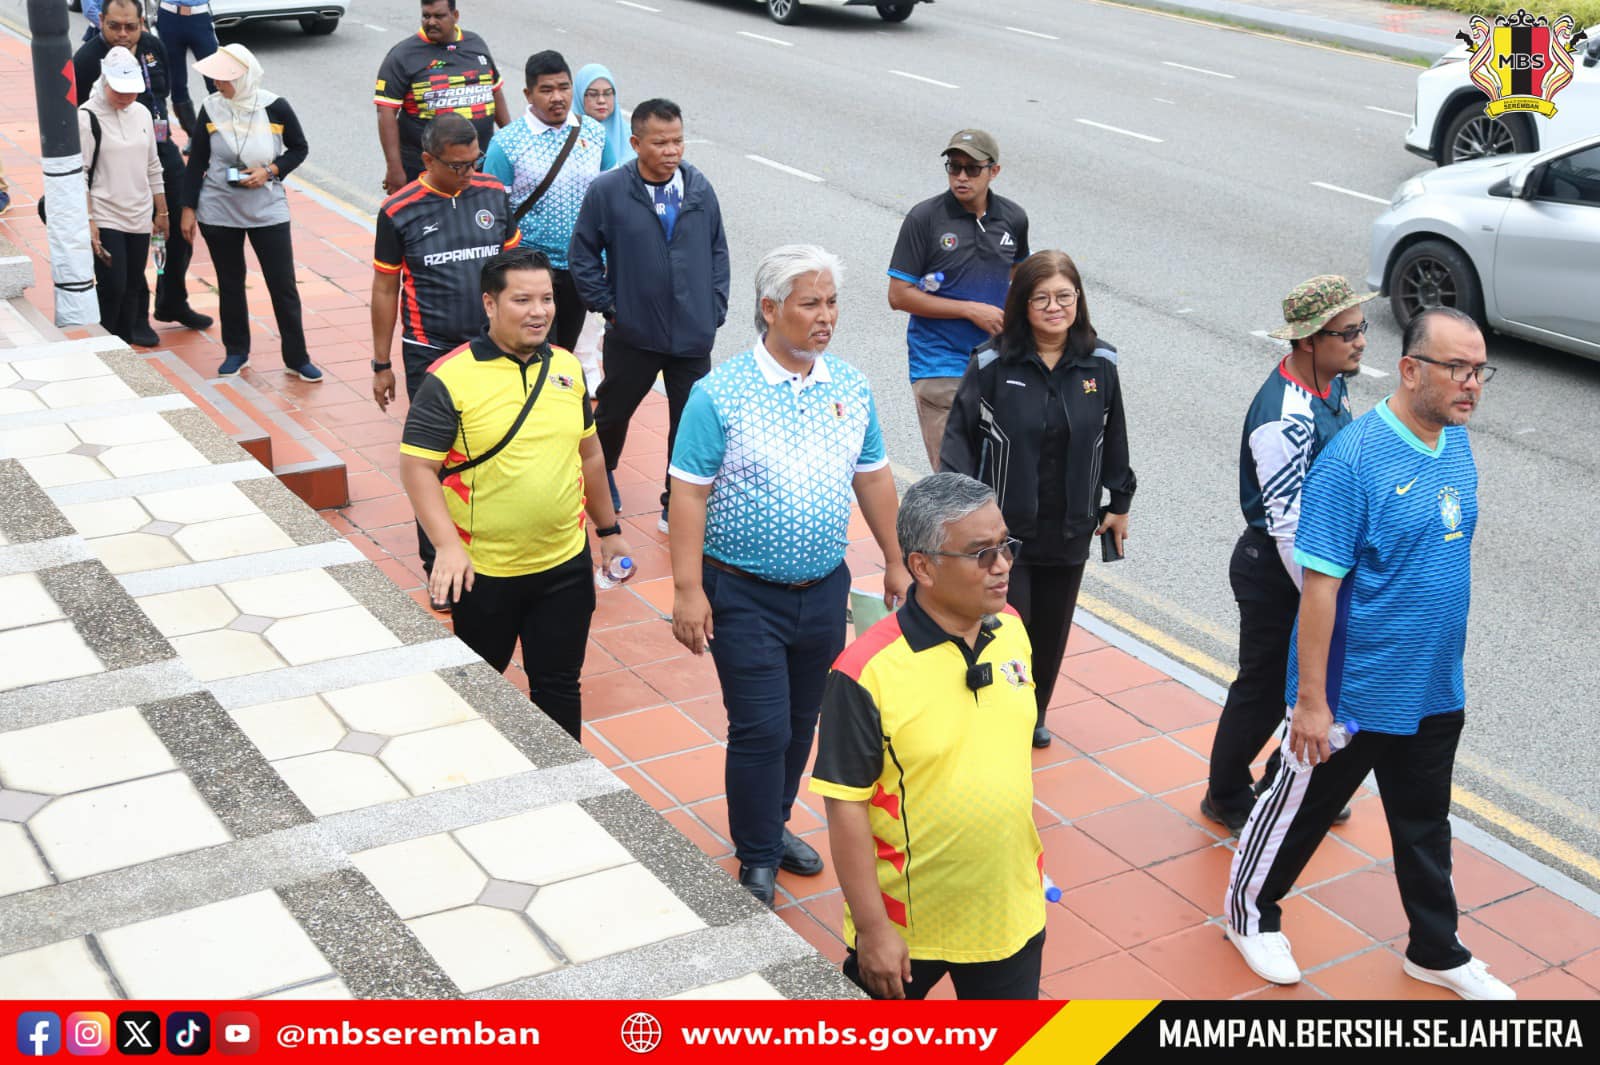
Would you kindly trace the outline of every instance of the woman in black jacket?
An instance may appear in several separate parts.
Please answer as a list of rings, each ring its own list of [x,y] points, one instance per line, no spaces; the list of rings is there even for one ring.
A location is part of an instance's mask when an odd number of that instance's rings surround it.
[[[1007,600],[1022,618],[1032,643],[1037,712],[1034,747],[1047,747],[1052,739],[1044,721],[1061,666],[1092,536],[1110,530],[1120,556],[1136,481],[1130,463],[1115,349],[1100,341],[1092,326],[1079,272],[1071,258],[1061,251],[1042,251],[1031,256],[1016,269],[1005,305],[1003,330],[992,349],[980,351],[969,364],[953,404],[940,451],[940,469],[972,475],[994,488],[1011,535],[1019,540]],[[1110,493],[1109,506],[1102,510],[1102,488]]]

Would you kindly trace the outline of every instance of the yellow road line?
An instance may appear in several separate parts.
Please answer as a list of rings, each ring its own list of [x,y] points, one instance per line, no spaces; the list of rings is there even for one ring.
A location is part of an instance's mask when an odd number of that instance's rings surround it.
[[[1503,809],[1497,805],[1459,786],[1452,786],[1452,797],[1454,802],[1570,867],[1577,869],[1596,880],[1600,880],[1600,861],[1557,838],[1535,825]]]
[[[1231,682],[1235,672],[1225,664],[1187,645],[1158,628],[1148,624],[1096,597],[1080,593],[1078,605],[1099,618],[1226,684]]]
[[[1135,599],[1161,613],[1173,618],[1189,628],[1210,637],[1229,649],[1237,650],[1238,642],[1237,633],[1214,623],[1195,612],[1156,594],[1145,590],[1136,582],[1126,577],[1116,575],[1111,567],[1097,567],[1086,572],[1085,576],[1088,580],[1101,582],[1121,593]]]

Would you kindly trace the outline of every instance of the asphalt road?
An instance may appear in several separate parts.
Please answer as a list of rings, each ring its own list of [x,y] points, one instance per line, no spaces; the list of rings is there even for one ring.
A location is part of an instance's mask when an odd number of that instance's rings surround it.
[[[1238,528],[1237,459],[1242,411],[1273,364],[1278,345],[1252,334],[1280,324],[1279,299],[1300,279],[1325,271],[1365,277],[1369,225],[1400,181],[1429,167],[1402,149],[1418,67],[1087,0],[942,0],[897,26],[881,22],[871,8],[809,9],[803,26],[777,27],[752,0],[543,0],[533,9],[518,0],[461,0],[464,26],[482,33],[508,73],[507,95],[517,101],[522,59],[538,48],[557,47],[575,67],[599,59],[616,71],[623,104],[662,94],[684,106],[691,158],[717,185],[733,249],[734,306],[716,353],[724,357],[750,342],[750,273],[761,252],[782,241],[816,241],[841,253],[849,264],[837,350],[873,378],[892,456],[912,476],[926,470],[905,375],[904,318],[887,307],[885,269],[903,211],[944,186],[938,151],[954,129],[980,125],[998,135],[1004,168],[994,187],[1030,211],[1033,248],[1063,247],[1079,261],[1097,330],[1120,347],[1139,490],[1128,560],[1114,568],[1091,563],[1085,594],[1166,633],[1190,660],[1233,668],[1236,616],[1225,573]],[[1600,669],[1592,652],[1597,561],[1600,365],[1495,337],[1489,355],[1500,371],[1472,425],[1482,496],[1467,669],[1470,708],[1457,783],[1525,823],[1510,830],[1473,808],[1457,810],[1549,861],[1525,841],[1540,830],[1555,839],[1557,865],[1600,887],[1600,776],[1586,742]],[[361,1],[333,37],[307,38],[290,24],[239,33],[264,61],[267,85],[293,102],[312,143],[303,178],[368,211],[379,203],[382,168],[370,98],[373,75],[388,47],[415,28],[413,3]],[[1400,340],[1386,304],[1369,303],[1368,367],[1392,374]],[[1364,374],[1351,383],[1358,413],[1385,396],[1393,380]]]

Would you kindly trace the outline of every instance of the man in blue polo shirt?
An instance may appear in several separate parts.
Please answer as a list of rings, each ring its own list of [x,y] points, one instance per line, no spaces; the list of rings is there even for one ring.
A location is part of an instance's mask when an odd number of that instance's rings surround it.
[[[1403,971],[1415,979],[1450,989],[1465,999],[1510,999],[1516,996],[1459,942],[1449,817],[1453,764],[1464,719],[1463,659],[1470,592],[1470,551],[1478,513],[1477,473],[1465,427],[1492,375],[1481,330],[1469,316],[1449,308],[1423,312],[1405,329],[1398,390],[1337,435],[1311,468],[1304,487],[1294,557],[1304,576],[1296,643],[1291,645],[1285,700],[1292,702],[1283,766],[1241,833],[1226,897],[1227,934],[1254,972],[1271,983],[1294,984],[1301,976],[1281,927],[1280,900],[1291,888],[1339,812],[1372,771],[1380,789],[1393,847],[1395,878],[1410,927]],[[1342,746],[1329,741],[1336,721],[1353,734]]]
[[[839,259],[818,246],[790,245],[771,251],[755,273],[759,345],[728,360],[694,385],[684,410],[669,470],[673,483],[669,531],[675,590],[673,621],[675,637],[697,655],[711,648],[729,718],[726,776],[729,821],[743,885],[761,902],[772,905],[777,869],[814,876],[824,867],[816,851],[785,828],[810,752],[829,666],[843,649],[850,573],[844,562],[853,493],[886,560],[885,605],[897,606],[910,584],[895,532],[898,502],[869,384],[863,373],[827,352],[836,324]]]
[[[974,349],[1001,331],[1005,299],[1014,267],[1029,256],[1027,214],[1018,204],[989,191],[1000,170],[998,145],[992,135],[980,129],[957,131],[943,153],[949,190],[914,206],[904,219],[890,262],[888,300],[892,308],[911,313],[907,331],[910,377],[929,465],[937,472],[944,429],[957,388]]]

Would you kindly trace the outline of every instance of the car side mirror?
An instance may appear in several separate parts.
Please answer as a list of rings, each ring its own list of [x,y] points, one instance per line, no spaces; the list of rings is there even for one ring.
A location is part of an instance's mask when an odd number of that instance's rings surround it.
[[[1541,182],[1543,166],[1529,166],[1521,169],[1509,176],[1507,180],[1509,194],[1513,197],[1519,199],[1533,199]]]
[[[1497,197],[1508,198],[1513,198],[1511,178],[1503,178],[1489,187],[1487,191],[1489,195]]]
[[[1600,62],[1600,35],[1588,41],[1582,63],[1586,67],[1592,67]]]

